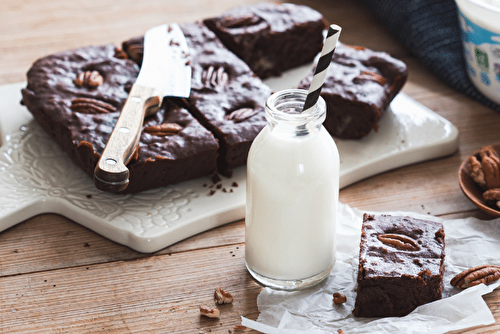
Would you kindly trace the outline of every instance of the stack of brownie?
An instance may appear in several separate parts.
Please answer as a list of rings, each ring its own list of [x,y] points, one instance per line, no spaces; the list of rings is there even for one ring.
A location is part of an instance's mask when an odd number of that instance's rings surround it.
[[[130,182],[124,193],[134,193],[212,174],[216,171],[227,175],[234,168],[245,164],[249,148],[254,138],[265,125],[264,107],[266,99],[272,92],[261,79],[282,74],[286,70],[311,62],[321,49],[325,22],[321,14],[305,6],[272,2],[239,7],[218,17],[181,25],[189,47],[190,63],[192,67],[192,88],[190,97],[186,99],[165,98],[159,112],[145,119],[143,130],[148,127],[164,124],[176,131],[158,132],[142,131],[138,148],[129,164]],[[24,104],[41,126],[84,171],[91,176],[138,73],[142,60],[143,37],[139,36],[123,42],[121,50],[112,45],[91,46],[47,56],[35,62],[27,74],[28,84],[22,91]],[[324,90],[330,114],[352,105],[352,120],[341,119],[341,127],[355,133],[351,138],[364,136],[372,129],[376,129],[378,118],[401,87],[406,77],[406,69],[402,63],[385,54],[351,48],[336,60],[344,69],[354,67],[346,79],[345,72],[337,70],[330,73]],[[373,91],[367,101],[361,98],[366,90]],[[326,127],[334,135],[338,124]],[[362,124],[362,130],[358,131],[355,124]],[[375,84],[383,88],[375,90]],[[340,137],[350,137],[340,133]]]

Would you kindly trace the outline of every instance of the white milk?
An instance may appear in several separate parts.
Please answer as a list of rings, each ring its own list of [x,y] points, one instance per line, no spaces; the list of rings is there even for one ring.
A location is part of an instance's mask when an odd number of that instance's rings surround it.
[[[297,120],[298,115],[291,115],[292,120],[277,120],[286,113],[275,118],[266,110],[266,115],[271,123],[266,126],[254,141],[250,150],[247,165],[246,249],[246,261],[249,271],[257,280],[266,285],[277,288],[291,290],[303,288],[319,282],[329,274],[335,262],[334,242],[339,186],[339,155],[334,141],[322,125],[326,108],[324,102],[321,98],[318,103],[315,117],[309,117],[306,135],[296,135],[297,125],[305,122]],[[285,97],[289,99],[299,99],[302,103],[307,91],[291,90],[295,95]],[[271,101],[282,92],[277,92],[267,102]]]

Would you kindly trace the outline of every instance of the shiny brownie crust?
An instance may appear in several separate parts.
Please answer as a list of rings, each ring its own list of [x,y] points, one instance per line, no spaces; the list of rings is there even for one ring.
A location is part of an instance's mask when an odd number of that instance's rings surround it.
[[[26,88],[22,90],[22,101],[40,125],[71,158],[76,164],[92,177],[98,160],[112,131],[129,91],[139,72],[139,68],[132,60],[116,58],[117,50],[112,44],[102,46],[91,46],[63,52],[42,58],[35,62],[27,74],[28,83]],[[158,113],[145,119],[144,128],[164,123],[176,123],[182,128],[178,133],[162,136],[155,135],[142,131],[139,146],[133,159],[128,165],[130,172],[130,183],[123,193],[132,193],[183,181],[210,174],[215,172],[218,145],[216,139],[184,109],[165,99]],[[76,85],[75,80],[79,74],[87,71],[97,71],[103,78],[102,83],[94,87]]]
[[[327,25],[322,15],[318,12],[306,6],[297,5],[286,3],[264,2],[262,3],[246,5],[234,8],[217,17],[208,18],[203,21],[221,40],[228,49],[232,51],[248,64],[253,71],[262,79],[272,76],[277,76],[289,69],[311,62],[320,51],[323,43],[323,31]]]
[[[353,315],[360,317],[376,317],[405,316],[419,306],[442,298],[445,249],[445,234],[441,223],[407,217],[400,217],[385,215],[372,215],[364,214],[361,235],[357,284],[357,293]]]
[[[254,138],[267,123],[264,108],[265,102],[272,92],[270,88],[261,81],[243,61],[225,47],[214,33],[201,22],[181,24],[189,49],[189,60],[192,70],[191,92],[189,98],[172,100],[188,109],[191,114],[204,126],[212,132],[219,142],[218,171],[224,174],[229,174],[231,170],[246,163],[249,149]],[[143,37],[139,36],[126,41],[122,44],[124,49],[138,64],[142,64],[143,48]]]

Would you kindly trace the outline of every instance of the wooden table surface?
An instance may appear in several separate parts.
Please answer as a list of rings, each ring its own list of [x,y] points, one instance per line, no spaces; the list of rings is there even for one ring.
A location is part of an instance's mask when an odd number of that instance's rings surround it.
[[[163,333],[227,333],[240,322],[240,315],[254,320],[259,315],[256,300],[261,288],[247,273],[244,263],[244,220],[237,221],[192,237],[153,254],[143,254],[113,242],[59,215],[44,214],[20,223],[0,234],[0,332],[59,333],[74,332],[79,333],[102,332],[117,333],[140,332]],[[493,218],[478,211],[463,195],[458,185],[457,170],[462,160],[482,146],[500,141],[500,114],[454,91],[441,82],[404,48],[369,11],[356,0],[293,0],[319,10],[331,22],[343,27],[341,42],[388,52],[407,63],[410,78],[402,91],[452,122],[459,130],[459,150],[451,156],[396,169],[354,184],[340,192],[340,201],[358,209],[380,211],[399,210],[430,214],[447,218],[476,217],[489,220]],[[150,27],[167,22],[190,22],[221,13],[230,7],[258,1],[250,0],[140,0],[90,0],[84,1],[48,0],[0,0],[0,85],[24,81],[26,71],[37,58],[59,51],[93,44],[116,43],[141,34]],[[221,308],[224,315],[217,321],[200,316],[198,305],[213,306],[212,291],[219,284],[234,295],[234,302]],[[496,319],[495,324],[466,331],[471,333],[500,332],[500,289],[484,297]]]

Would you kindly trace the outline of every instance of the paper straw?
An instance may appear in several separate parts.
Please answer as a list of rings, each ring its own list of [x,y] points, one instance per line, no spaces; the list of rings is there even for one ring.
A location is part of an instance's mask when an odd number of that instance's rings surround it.
[[[330,65],[339,37],[342,28],[337,25],[331,24],[328,31],[314,75],[306,97],[302,112],[310,112],[315,106],[319,98],[321,91],[324,82],[328,67]]]

